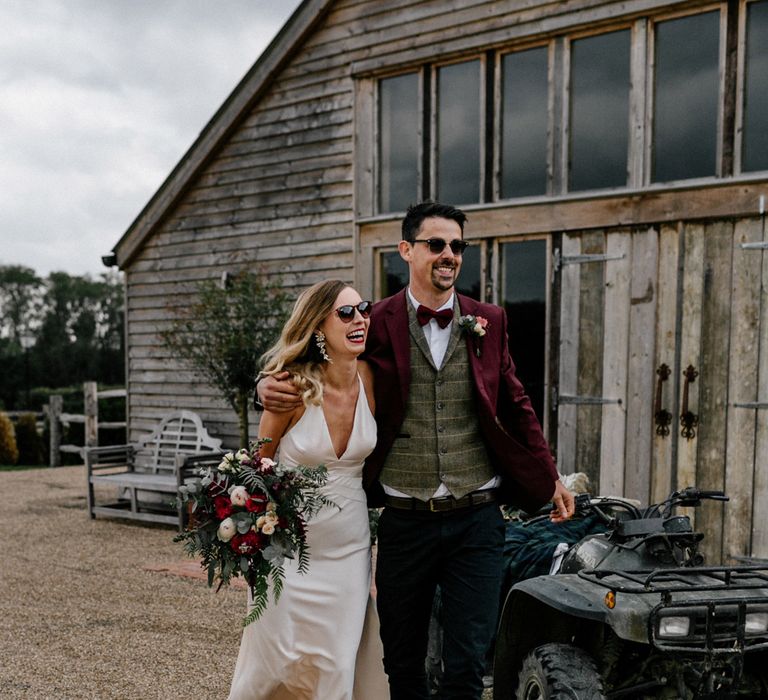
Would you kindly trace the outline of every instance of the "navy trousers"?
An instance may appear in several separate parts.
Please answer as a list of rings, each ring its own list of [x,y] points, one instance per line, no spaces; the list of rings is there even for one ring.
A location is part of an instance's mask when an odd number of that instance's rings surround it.
[[[496,626],[500,591],[504,531],[504,522],[497,504],[491,503],[470,509],[436,513],[385,508],[379,520],[376,574],[377,602],[384,653],[384,667],[388,675],[392,700],[429,700],[425,667],[429,623],[436,587],[440,585],[442,600],[443,643],[443,675],[440,698],[444,700],[479,700],[483,689],[482,680],[486,654]]]

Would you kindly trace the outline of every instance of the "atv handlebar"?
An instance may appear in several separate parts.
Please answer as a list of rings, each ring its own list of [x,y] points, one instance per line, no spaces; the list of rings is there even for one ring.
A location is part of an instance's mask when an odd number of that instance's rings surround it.
[[[676,506],[689,507],[699,507],[702,500],[728,501],[729,499],[723,491],[703,490],[693,487],[687,487],[681,490],[673,492],[665,501],[644,508],[638,508],[633,504],[624,500],[615,498],[594,498],[588,494],[580,494],[575,497],[576,513],[583,515],[594,513],[612,529],[618,526],[620,518],[608,514],[602,510],[603,506],[614,510],[619,509],[628,512],[630,519],[639,519],[657,517],[668,517]]]

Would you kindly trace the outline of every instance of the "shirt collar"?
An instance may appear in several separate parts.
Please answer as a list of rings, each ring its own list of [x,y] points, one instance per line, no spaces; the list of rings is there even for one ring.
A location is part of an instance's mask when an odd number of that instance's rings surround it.
[[[455,292],[452,292],[448,300],[442,305],[433,311],[440,311],[444,309],[453,309],[454,303]],[[421,303],[416,299],[411,290],[408,286],[407,292],[409,299],[414,308],[418,308]]]

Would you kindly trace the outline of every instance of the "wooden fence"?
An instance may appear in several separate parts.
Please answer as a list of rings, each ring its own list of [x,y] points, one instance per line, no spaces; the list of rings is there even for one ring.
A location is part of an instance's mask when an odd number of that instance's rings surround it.
[[[98,422],[98,399],[119,398],[125,398],[127,394],[126,389],[98,390],[97,382],[85,382],[83,386],[84,396],[84,414],[63,413],[63,395],[51,395],[47,407],[50,430],[50,467],[61,466],[61,452],[77,453],[82,455],[84,448],[98,446],[99,429],[117,429],[126,428],[126,421],[108,422]],[[72,423],[84,423],[84,445],[61,444],[62,427]]]

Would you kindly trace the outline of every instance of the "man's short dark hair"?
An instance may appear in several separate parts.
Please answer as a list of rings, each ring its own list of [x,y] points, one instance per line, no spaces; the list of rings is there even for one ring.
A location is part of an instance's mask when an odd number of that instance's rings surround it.
[[[454,221],[459,225],[463,236],[464,226],[467,219],[466,215],[460,210],[450,205],[440,203],[427,200],[418,204],[410,206],[402,222],[402,239],[411,242],[415,239],[420,229],[424,219],[435,217],[448,219]]]

